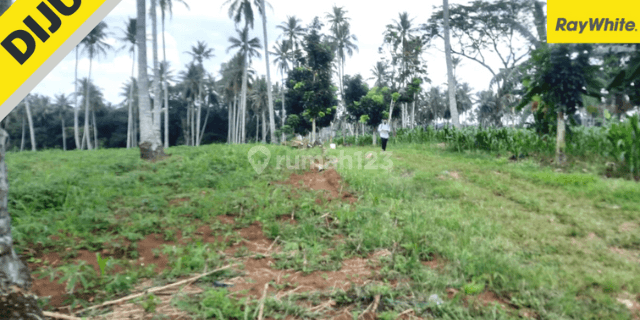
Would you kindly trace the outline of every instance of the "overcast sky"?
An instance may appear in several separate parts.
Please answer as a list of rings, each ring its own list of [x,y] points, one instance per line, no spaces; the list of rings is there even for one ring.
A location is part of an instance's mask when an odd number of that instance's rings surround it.
[[[275,27],[286,20],[287,16],[294,15],[302,20],[302,25],[307,26],[315,16],[319,16],[325,23],[324,17],[335,5],[344,7],[347,11],[347,17],[351,18],[351,32],[357,36],[359,50],[346,60],[345,73],[351,75],[359,73],[366,79],[372,76],[370,70],[381,57],[377,50],[382,44],[384,28],[402,12],[407,11],[415,26],[425,23],[432,13],[434,5],[441,6],[442,1],[428,1],[400,0],[377,2],[355,0],[329,1],[312,1],[270,0],[273,10],[267,9],[267,24],[270,50],[282,31]],[[229,60],[234,52],[226,53],[229,36],[236,36],[235,25],[228,17],[226,7],[222,7],[225,1],[195,0],[186,0],[190,7],[189,11],[180,3],[174,3],[173,19],[167,19],[165,36],[167,57],[175,74],[184,69],[186,64],[191,61],[191,56],[185,53],[198,41],[203,41],[213,48],[215,57],[204,64],[208,71],[219,77],[220,64]],[[117,105],[123,101],[121,94],[123,84],[131,74],[132,63],[131,56],[126,50],[111,52],[93,63],[92,79],[103,92],[106,100]],[[60,93],[71,94],[74,88],[75,51],[72,51],[32,92],[52,96]],[[125,23],[129,17],[136,18],[136,0],[123,0],[104,20],[108,25],[112,36],[108,41],[115,49],[122,46],[116,39],[122,36]],[[487,89],[492,74],[475,62],[464,59],[456,71],[459,81],[468,82],[475,91]],[[432,80],[432,85],[441,85],[446,82],[447,72],[444,54],[442,53],[443,41],[437,40],[434,47],[426,51],[424,58],[427,62],[428,77]],[[89,58],[84,56],[79,61],[78,78],[87,77],[89,70]],[[259,37],[262,44],[262,22],[257,15],[251,37]],[[259,74],[266,74],[264,58],[254,60],[253,66]],[[280,75],[273,64],[271,70],[272,82],[280,81]],[[450,4],[467,3],[467,0],[449,0]],[[159,59],[162,59],[161,38],[159,36]],[[498,61],[489,60],[490,65],[498,67]],[[152,64],[151,53],[147,63]],[[322,32],[329,33],[326,25]],[[147,47],[151,52],[151,42]],[[150,19],[146,20],[150,27]]]

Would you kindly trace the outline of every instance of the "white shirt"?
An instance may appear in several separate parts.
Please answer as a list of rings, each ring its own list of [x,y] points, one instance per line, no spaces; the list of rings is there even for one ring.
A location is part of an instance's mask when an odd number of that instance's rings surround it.
[[[382,123],[381,123],[378,128],[378,130],[380,133],[380,137],[383,138],[388,139],[389,137],[390,127],[388,124]]]

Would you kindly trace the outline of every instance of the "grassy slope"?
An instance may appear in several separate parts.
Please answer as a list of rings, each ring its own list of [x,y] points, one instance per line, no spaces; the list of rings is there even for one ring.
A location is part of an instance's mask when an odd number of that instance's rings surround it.
[[[392,169],[363,169],[368,160],[364,160],[360,169],[355,156],[352,169],[339,165],[338,170],[360,198],[356,207],[340,204],[318,205],[312,192],[298,192],[299,198],[288,199],[289,188],[267,183],[287,178],[289,171],[276,169],[278,155],[319,155],[319,150],[296,151],[281,147],[269,147],[272,153],[270,166],[259,176],[248,165],[246,155],[251,146],[216,146],[170,148],[173,157],[155,164],[140,162],[138,150],[101,150],[94,152],[69,152],[11,153],[7,157],[10,180],[10,204],[17,247],[25,252],[38,241],[55,252],[69,248],[97,250],[105,243],[123,236],[134,241],[152,232],[165,233],[169,239],[178,229],[188,236],[196,227],[195,218],[206,222],[213,216],[240,212],[238,220],[245,223],[258,219],[263,222],[265,234],[272,239],[279,235],[290,250],[294,245],[310,262],[304,266],[296,255],[279,257],[277,266],[307,271],[337,269],[341,260],[352,255],[365,255],[379,249],[395,250],[394,258],[386,260],[382,273],[388,279],[411,279],[411,291],[387,292],[385,296],[400,299],[409,292],[415,300],[425,300],[432,292],[446,297],[445,290],[452,287],[470,293],[481,291],[483,285],[518,307],[533,310],[544,319],[631,319],[630,313],[614,299],[622,292],[640,294],[640,231],[640,189],[637,183],[615,179],[605,180],[588,173],[558,173],[529,161],[514,163],[485,154],[452,154],[431,145],[391,145]],[[465,307],[463,301],[456,300],[430,312],[443,318],[505,318],[498,309]],[[203,264],[195,260],[190,266],[168,272],[158,278],[168,278],[199,271]],[[447,261],[443,272],[437,272],[420,264],[435,254]],[[373,148],[349,148],[329,151],[330,156],[363,154]],[[319,216],[329,210],[339,221],[337,228],[321,225]],[[276,222],[276,217],[296,211],[297,225],[291,226]],[[188,206],[168,207],[170,199],[190,197]],[[114,288],[105,297],[125,294],[129,285]],[[56,241],[48,239],[62,229],[72,235]],[[332,239],[337,234],[345,235],[346,242],[337,245]],[[148,273],[131,268],[131,275],[144,278]],[[619,231],[621,224],[634,221],[631,230]],[[210,263],[222,265],[220,257],[206,256]],[[611,247],[624,248],[629,257],[612,251]],[[330,252],[330,258],[320,256],[325,250]],[[459,173],[457,179],[444,171]],[[196,252],[193,244],[186,252]],[[394,311],[391,303],[384,307]]]

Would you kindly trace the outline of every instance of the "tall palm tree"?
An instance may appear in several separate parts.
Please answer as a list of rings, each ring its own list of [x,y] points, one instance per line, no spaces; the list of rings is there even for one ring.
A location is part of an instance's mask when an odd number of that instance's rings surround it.
[[[228,41],[232,43],[227,49],[227,53],[232,49],[238,49],[238,51],[243,57],[243,78],[241,98],[241,105],[242,119],[241,123],[242,127],[241,132],[241,143],[246,143],[245,131],[244,127],[245,125],[247,90],[247,70],[252,57],[260,57],[260,53],[256,50],[261,49],[261,45],[258,38],[249,39],[249,29],[246,25],[243,30],[237,30],[239,38],[229,37]]]
[[[344,68],[346,56],[352,56],[354,51],[358,51],[358,48],[354,41],[357,41],[357,37],[350,33],[349,26],[348,24],[343,24],[336,27],[331,38],[333,43],[336,48],[338,68],[338,73],[340,88],[340,92],[343,100],[344,98],[344,85],[343,81],[344,75]]]
[[[347,11],[342,7],[337,7],[335,4],[332,8],[332,12],[325,14],[330,24],[331,35],[332,33],[331,39],[334,44],[336,53],[338,60],[336,61],[340,64],[338,67],[338,82],[340,89],[341,98],[344,99],[343,90],[343,68],[340,68],[344,61],[345,40],[349,41],[349,20],[351,19],[346,16]],[[353,39],[355,40],[355,35]]]
[[[450,107],[449,105],[452,122],[455,128],[460,128],[459,118],[457,109],[456,98],[456,87],[455,80],[453,72],[453,66],[451,56],[451,49],[449,27],[449,11],[448,0],[443,0],[443,17],[444,21],[445,51],[447,69],[448,77],[448,88]]]
[[[202,77],[199,81],[198,97],[197,112],[197,118],[194,122],[192,121],[191,123],[196,123],[195,127],[196,129],[194,137],[198,137],[200,136],[199,132],[201,123],[202,95],[202,87],[205,73],[203,65],[204,60],[207,60],[215,56],[212,52],[213,52],[213,48],[208,48],[206,43],[202,41],[198,41],[197,46],[192,46],[191,51],[185,52],[192,56],[193,60],[198,63],[197,67],[200,68],[200,76]],[[197,140],[195,145],[198,145]],[[192,112],[192,117],[194,114]]]
[[[153,127],[153,121],[150,106],[149,88],[147,70],[146,24],[146,0],[137,0],[137,33],[138,55],[138,82],[139,86],[138,95],[140,117],[140,144],[141,158],[148,160],[152,160],[160,156],[164,155],[163,146],[159,134]]]
[[[66,112],[70,106],[70,102],[68,98],[65,94],[60,94],[55,96],[56,101],[55,104],[61,123],[62,131],[62,138],[63,150],[65,151],[67,150],[66,143],[66,132],[65,125],[64,116]]]
[[[137,45],[136,38],[137,27],[135,18],[130,18],[125,24],[125,29],[121,29],[123,32],[123,36],[117,39],[123,42],[123,46],[118,50],[127,49],[131,53],[132,57],[132,67],[131,78],[134,78],[135,62],[135,50]],[[132,148],[133,136],[133,127],[134,123],[133,114],[133,86],[130,86],[130,90],[129,94],[130,96],[128,100],[128,115],[127,138],[127,149]]]
[[[89,54],[90,64],[88,82],[92,81],[91,80],[92,62],[94,58],[98,58],[102,55],[106,55],[107,51],[112,47],[107,43],[105,41],[108,35],[107,29],[108,25],[102,21],[82,40],[83,48],[83,52],[87,52]],[[90,94],[87,90],[85,102],[85,135],[88,149],[92,150],[91,141],[89,134],[89,119],[90,113],[89,108]],[[89,90],[90,85],[85,88]],[[96,144],[96,150],[98,147]]]
[[[412,25],[413,19],[410,19],[407,12],[403,12],[399,13],[398,20],[392,19],[393,23],[386,26],[385,37],[385,41],[389,43],[393,46],[392,59],[394,67],[399,61],[400,65],[400,70],[398,79],[402,87],[406,86],[406,82],[410,78],[407,72],[410,53],[410,42],[416,30]],[[401,104],[402,112],[402,128],[406,127],[406,103]],[[397,54],[398,49],[400,49],[400,54]]]
[[[275,126],[275,118],[271,88],[270,67],[270,62],[268,48],[268,40],[266,22],[266,5],[271,6],[264,0],[253,0],[252,2],[248,0],[227,0],[223,5],[229,5],[228,13],[230,18],[236,23],[236,27],[244,18],[245,23],[245,27],[249,26],[252,30],[254,25],[254,20],[253,5],[257,8],[261,16],[263,24],[263,34],[265,58],[267,78],[268,105],[270,117],[271,139],[272,144],[276,142],[276,137],[274,136]]]
[[[266,126],[265,111],[267,107],[268,100],[267,85],[266,79],[262,76],[254,82],[253,87],[249,96],[250,100],[251,100],[254,113],[258,116],[262,115],[262,121],[263,125],[262,132],[262,143],[266,143]]]
[[[374,86],[381,88],[383,88],[386,84],[388,73],[387,69],[388,67],[387,63],[383,61],[378,61],[370,71],[371,71],[372,75],[374,76],[368,79],[375,79],[375,83]]]
[[[291,63],[297,67],[299,64],[294,58],[296,54],[300,54],[303,38],[305,34],[305,29],[301,25],[302,21],[294,16],[287,16],[287,20],[283,22],[275,28],[281,29],[283,33],[278,37],[279,40],[282,36],[287,39],[291,46],[292,54],[290,58]]]
[[[276,43],[273,48],[274,51],[272,52],[275,56],[274,62],[278,67],[281,73],[281,77],[282,81],[281,84],[282,88],[281,91],[282,95],[281,100],[282,100],[281,121],[281,128],[285,127],[285,85],[284,74],[289,71],[289,61],[291,53],[290,52],[292,48],[292,43],[284,39],[279,42],[276,41]],[[285,134],[286,133],[282,132],[281,140],[284,141],[286,140]]]
[[[186,123],[188,136],[186,138],[187,145],[196,146],[195,138],[196,134],[195,130],[193,104],[198,97],[203,77],[202,72],[203,71],[198,65],[193,62],[191,62],[185,71],[181,71],[179,75],[181,79],[183,92],[181,92],[188,103]]]
[[[238,95],[241,90],[244,71],[244,56],[238,52],[229,62],[223,63],[220,71],[224,88],[225,95],[229,109],[228,110],[229,122],[228,143],[238,143],[237,134],[237,128],[239,123],[236,119],[238,114]]]
[[[173,0],[159,0],[159,3],[161,12],[162,34],[163,60],[166,65],[166,56],[165,33],[165,21],[166,13],[169,13],[171,19],[172,15]],[[168,83],[166,79],[161,83],[163,84],[164,98],[164,113],[165,117],[164,121],[165,125],[164,136],[164,147],[167,148],[169,147],[169,116],[168,93]],[[190,9],[187,3],[183,0],[175,0],[175,1],[183,4],[189,11]]]
[[[198,137],[198,145],[200,145],[207,125],[208,120],[212,105],[216,105],[218,102],[218,94],[216,88],[217,84],[213,75],[208,73],[205,78],[204,85],[204,98],[205,104],[207,108],[207,111],[202,128]]]

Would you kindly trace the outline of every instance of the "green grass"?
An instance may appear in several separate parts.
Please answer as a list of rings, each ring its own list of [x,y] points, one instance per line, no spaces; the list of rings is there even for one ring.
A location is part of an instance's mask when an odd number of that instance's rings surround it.
[[[320,149],[300,150],[270,145],[271,159],[266,171],[257,175],[246,159],[252,145],[238,146],[211,145],[196,148],[184,147],[169,148],[170,158],[156,163],[141,162],[138,150],[58,151],[11,153],[7,155],[9,178],[9,209],[13,219],[13,234],[17,249],[27,256],[30,248],[41,247],[63,253],[67,248],[100,251],[104,244],[124,238],[134,242],[151,233],[160,233],[170,240],[178,229],[188,236],[203,222],[221,234],[231,234],[230,228],[212,222],[215,215],[234,214],[240,227],[261,220],[266,237],[279,237],[284,253],[274,256],[277,267],[307,272],[338,269],[342,260],[354,256],[364,256],[384,248],[395,253],[384,260],[380,274],[386,281],[407,280],[409,288],[367,287],[329,294],[334,301],[360,306],[354,310],[365,310],[377,293],[382,295],[380,311],[390,318],[412,306],[417,313],[445,319],[518,319],[517,311],[467,306],[460,299],[448,300],[437,308],[426,301],[432,293],[444,298],[449,287],[473,296],[484,290],[493,291],[518,308],[532,309],[542,319],[632,319],[629,311],[615,300],[620,293],[640,294],[640,264],[609,249],[613,247],[623,248],[640,259],[639,229],[620,233],[619,226],[626,222],[640,222],[640,188],[636,182],[620,179],[604,179],[593,171],[557,172],[530,159],[515,163],[488,153],[445,151],[431,144],[390,144],[392,167],[371,169],[372,161],[364,159],[360,168],[356,157],[377,149],[369,146],[328,150],[328,156],[354,156],[353,168],[338,165],[338,170],[359,200],[354,207],[344,203],[315,204],[316,192],[298,190],[293,198],[290,187],[269,183],[286,179],[292,171],[277,167],[278,156],[320,156]],[[127,265],[124,257],[125,275],[107,272],[104,278],[84,270],[88,287],[102,300],[130,293],[132,282],[152,276],[159,283],[226,264],[217,251],[228,244],[192,244],[163,249],[170,259],[171,270],[154,277],[152,270]],[[209,287],[199,299],[185,299],[177,304],[197,317],[220,316],[237,320],[254,315],[258,301],[237,301]],[[289,314],[314,318],[315,314],[287,300],[266,299],[265,316],[282,317]],[[421,265],[435,255],[446,262],[440,272]],[[295,212],[297,224],[280,223],[277,218]],[[321,300],[325,295],[294,295],[292,299]],[[328,225],[319,217],[328,212],[337,220]],[[169,207],[170,200],[189,197],[189,201]],[[207,278],[213,280],[236,275],[224,272]],[[74,269],[72,258],[58,272]],[[377,166],[386,165],[384,157],[377,157]],[[335,243],[335,235],[344,235],[344,242]],[[61,237],[55,241],[48,238],[53,234]]]

